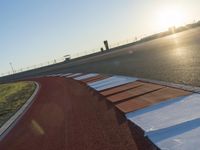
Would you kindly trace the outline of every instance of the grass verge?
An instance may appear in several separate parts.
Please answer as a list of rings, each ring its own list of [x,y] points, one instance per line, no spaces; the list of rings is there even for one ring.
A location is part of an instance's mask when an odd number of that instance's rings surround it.
[[[23,105],[31,96],[35,90],[36,88],[36,86],[34,82],[19,82],[15,83],[5,84],[0,84],[0,127],[13,115],[14,115],[16,111],[20,109]]]

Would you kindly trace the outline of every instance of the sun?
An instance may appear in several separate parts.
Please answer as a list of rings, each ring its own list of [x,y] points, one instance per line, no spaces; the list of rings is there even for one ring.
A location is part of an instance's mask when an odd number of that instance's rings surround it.
[[[164,8],[163,8],[157,12],[158,18],[158,28],[161,30],[165,30],[169,28],[169,27],[173,27],[173,26],[177,27],[185,24],[185,16],[184,12],[180,7],[174,6],[169,6]]]

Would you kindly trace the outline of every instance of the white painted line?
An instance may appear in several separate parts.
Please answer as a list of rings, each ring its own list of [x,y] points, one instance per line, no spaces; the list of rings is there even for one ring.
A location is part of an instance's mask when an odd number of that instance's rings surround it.
[[[83,73],[77,73],[73,74],[65,77],[67,78],[71,78],[75,76],[81,75]]]
[[[191,94],[193,95],[185,96],[165,101],[146,108],[133,112],[126,114],[126,116],[129,120],[133,122],[139,126],[145,131],[147,136],[150,132],[153,132],[165,128],[167,128],[171,126],[174,126],[178,124],[199,118],[200,118],[200,94]]]
[[[95,82],[91,84],[87,84],[96,90],[99,91],[111,88],[125,84],[136,81],[138,79],[136,78],[129,77],[123,76],[115,76],[99,81]]]
[[[7,134],[16,124],[26,112],[30,107],[34,101],[34,99],[40,88],[39,84],[35,82],[36,86],[36,88],[33,94],[32,95],[20,109],[7,121],[3,125],[0,129],[0,142]]]
[[[95,73],[89,73],[91,74],[87,74],[73,79],[78,80],[82,80],[86,79],[97,76],[99,74]]]
[[[109,84],[107,84],[103,86],[97,88],[96,90],[99,91],[105,90],[111,88],[118,86],[119,86],[129,83],[133,82],[137,80],[137,78],[129,78],[131,79],[121,80],[115,81]]]
[[[71,75],[73,73],[65,73],[67,74],[62,74],[66,76],[68,75]]]
[[[192,94],[188,96],[184,96],[177,98],[168,100],[152,106],[133,112],[126,114],[127,119],[134,123],[144,130],[146,136],[157,146],[161,149],[165,150],[179,150],[198,149],[200,146],[199,138],[200,136],[200,94]]]
[[[72,74],[70,73],[66,73],[68,74],[61,74],[60,77],[64,77]]]
[[[69,73],[71,74],[64,76],[67,78],[75,74],[76,73]]]
[[[66,77],[72,75],[74,73],[66,73],[68,74],[63,74],[63,77]]]
[[[179,124],[175,126],[170,127],[166,129],[161,130],[154,134],[149,135],[148,138],[158,147],[163,150],[198,150],[200,146],[199,138],[200,136],[200,118],[198,118],[193,120],[192,120]]]
[[[119,78],[118,76],[114,76],[101,80],[91,83],[90,83],[87,85],[94,88],[105,84],[106,84],[110,82],[114,82],[112,81],[115,80]]]

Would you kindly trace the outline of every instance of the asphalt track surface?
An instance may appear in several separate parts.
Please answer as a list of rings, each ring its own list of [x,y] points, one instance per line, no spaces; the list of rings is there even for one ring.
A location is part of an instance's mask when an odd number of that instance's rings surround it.
[[[83,58],[79,58],[75,60],[68,62],[64,62],[60,64],[56,64],[52,66],[36,69],[5,77],[0,78],[0,82],[7,82],[19,80],[26,78],[30,78],[40,76],[52,74],[67,73],[71,72],[75,73],[80,72],[87,73],[94,72],[103,74],[107,74],[124,75],[136,77],[156,80],[169,82],[190,85],[200,87],[200,50],[200,35],[200,27],[193,29],[189,30],[172,35],[146,42],[141,43],[134,45],[125,45],[121,47],[115,48],[110,51],[107,51],[94,56]]]
[[[40,84],[41,88],[34,102],[30,108],[22,118],[16,125],[4,138],[0,143],[0,149],[3,150],[126,150],[135,150],[137,149],[127,124],[119,124],[119,123],[114,110],[107,107],[103,100],[98,98],[95,93],[91,91],[84,85],[70,79],[58,77],[48,77],[43,78],[33,79]]]

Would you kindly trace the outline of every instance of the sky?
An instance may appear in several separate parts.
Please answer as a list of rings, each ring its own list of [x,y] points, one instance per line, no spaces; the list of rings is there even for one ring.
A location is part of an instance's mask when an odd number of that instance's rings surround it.
[[[11,71],[10,63],[12,63],[14,70],[40,64],[54,59],[61,58],[65,55],[70,54],[76,54],[95,49],[100,49],[103,45],[103,41],[107,39],[109,43],[117,43],[121,41],[133,39],[137,36],[140,37],[166,30],[175,21],[179,20],[179,22],[175,22],[174,25],[179,25],[191,23],[195,20],[200,20],[200,14],[199,12],[200,0],[0,0],[0,75],[9,71]]]

